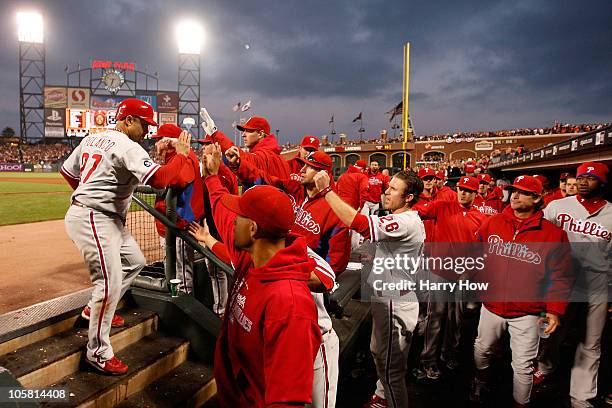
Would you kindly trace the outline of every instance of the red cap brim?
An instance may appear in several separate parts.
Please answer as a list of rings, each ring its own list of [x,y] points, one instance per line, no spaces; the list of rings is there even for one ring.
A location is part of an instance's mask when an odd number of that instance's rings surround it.
[[[222,205],[232,212],[241,216],[248,218],[240,208],[239,202],[241,197],[227,193],[221,197],[221,201]]]
[[[469,190],[473,192],[477,192],[479,190],[474,188],[468,185],[460,183],[457,183],[456,187],[460,187],[464,189]]]
[[[150,125],[153,126],[157,127],[159,125],[154,120],[145,118],[144,117],[140,117],[140,119],[144,121]]]
[[[328,167],[318,163],[309,161],[307,159],[301,158],[298,157],[296,160],[303,165],[306,164],[317,169],[324,170],[330,170],[330,167]]]
[[[514,184],[504,187],[505,190],[519,190],[528,192],[536,194],[541,194],[541,192],[536,191],[532,189],[526,188],[525,186],[515,185],[517,184]]]

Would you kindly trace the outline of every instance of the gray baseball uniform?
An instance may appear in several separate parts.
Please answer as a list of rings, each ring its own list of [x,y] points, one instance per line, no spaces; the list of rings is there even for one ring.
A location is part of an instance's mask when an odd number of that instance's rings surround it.
[[[90,302],[89,340],[87,346],[87,358],[101,363],[112,358],[114,354],[109,338],[112,319],[119,299],[123,296],[133,280],[145,265],[146,260],[137,243],[124,226],[133,191],[137,185],[146,183],[159,168],[139,144],[131,140],[123,133],[113,130],[85,137],[64,163],[61,172],[80,183],[72,195],[73,204],[65,216],[66,231],[80,251],[88,267],[94,288]]]
[[[373,323],[370,348],[376,366],[378,377],[376,395],[386,399],[388,406],[396,408],[409,406],[406,384],[407,361],[413,332],[418,319],[419,305],[415,292],[408,289],[394,289],[387,286],[386,289],[377,290],[380,282],[400,284],[407,281],[414,281],[414,275],[418,270],[411,271],[399,268],[395,265],[391,267],[383,264],[382,270],[373,271],[367,279],[374,289],[371,311]],[[373,215],[368,215],[368,231],[363,231],[365,236],[369,236],[371,241],[376,243],[375,260],[394,259],[398,253],[410,259],[417,259],[422,256],[425,237],[425,230],[423,224],[416,211],[406,211],[401,213],[380,217]]]
[[[571,371],[570,396],[578,401],[586,401],[597,396],[597,378],[601,354],[601,341],[606,319],[608,296],[608,286],[612,280],[612,204],[608,202],[591,214],[580,201],[579,196],[572,196],[551,202],[544,210],[544,217],[564,229],[572,246],[572,256],[580,264],[578,280],[573,297],[575,301],[588,301],[588,313],[586,319],[586,331],[584,339],[577,347],[574,363]],[[551,371],[558,355],[556,342],[561,339],[557,338],[555,343],[552,343],[540,362],[540,369],[545,373]]]

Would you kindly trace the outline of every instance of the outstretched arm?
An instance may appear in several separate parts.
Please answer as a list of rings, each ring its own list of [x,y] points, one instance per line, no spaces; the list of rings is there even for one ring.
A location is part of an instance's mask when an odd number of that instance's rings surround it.
[[[317,189],[323,194],[325,194],[325,198],[328,203],[341,222],[348,226],[350,226],[358,213],[355,209],[341,199],[335,192],[330,189],[330,179],[329,175],[326,171],[322,170],[315,175],[314,179]]]

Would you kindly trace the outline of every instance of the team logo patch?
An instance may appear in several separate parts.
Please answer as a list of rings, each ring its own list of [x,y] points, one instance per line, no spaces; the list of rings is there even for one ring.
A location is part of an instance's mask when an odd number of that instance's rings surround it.
[[[144,164],[145,167],[149,167],[152,166],[153,162],[152,164],[152,161],[148,160],[145,160],[143,164]]]

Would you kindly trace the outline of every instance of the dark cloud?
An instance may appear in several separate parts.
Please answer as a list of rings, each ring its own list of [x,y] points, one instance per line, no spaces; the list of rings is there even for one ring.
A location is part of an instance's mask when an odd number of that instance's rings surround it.
[[[239,100],[253,99],[253,113],[266,114],[284,137],[296,140],[304,133],[318,134],[327,133],[329,116],[334,113],[338,130],[355,135],[356,127],[350,121],[359,112],[364,111],[365,126],[371,135],[390,125],[384,113],[401,100],[403,43],[411,41],[411,114],[418,133],[446,132],[461,129],[494,129],[511,127],[546,126],[558,119],[567,122],[610,121],[612,110],[612,84],[608,79],[612,68],[612,28],[608,20],[612,8],[608,0],[597,0],[582,4],[570,0],[437,2],[395,1],[246,1],[173,2],[134,0],[88,2],[59,0],[42,2],[4,2],[0,9],[7,21],[14,21],[14,11],[28,5],[44,11],[46,17],[47,83],[64,83],[63,66],[68,63],[88,64],[91,57],[134,61],[141,67],[160,72],[160,88],[176,89],[177,57],[172,26],[185,15],[204,22],[208,36],[202,57],[202,101],[226,130],[235,117],[230,108]],[[14,23],[0,27],[4,41],[0,45],[0,85],[4,97],[0,99],[0,126],[9,125],[18,128],[18,65]]]

